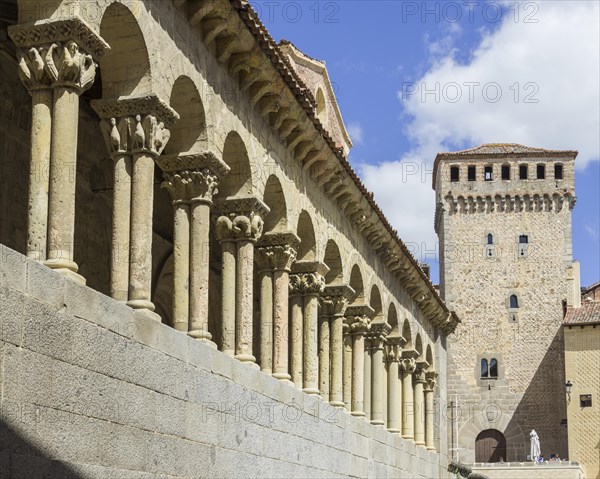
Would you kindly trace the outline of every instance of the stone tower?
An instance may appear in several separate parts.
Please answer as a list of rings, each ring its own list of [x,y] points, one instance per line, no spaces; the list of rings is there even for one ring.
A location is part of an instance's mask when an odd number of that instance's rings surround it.
[[[436,155],[432,185],[436,192],[435,227],[440,243],[440,288],[449,308],[456,311],[463,322],[449,341],[448,358],[448,427],[451,456],[467,463],[526,460],[530,450],[530,432],[534,428],[540,437],[542,452],[546,458],[555,453],[567,458],[566,403],[564,381],[562,322],[564,307],[579,302],[579,264],[573,263],[571,213],[575,203],[574,170],[575,151],[554,151],[513,144],[487,144],[473,149]]]

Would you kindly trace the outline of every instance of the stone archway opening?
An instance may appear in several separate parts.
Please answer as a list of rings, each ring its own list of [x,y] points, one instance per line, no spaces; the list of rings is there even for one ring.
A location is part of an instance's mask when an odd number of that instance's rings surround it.
[[[475,462],[484,463],[492,463],[504,461],[506,458],[506,438],[501,432],[495,429],[488,429],[479,433],[475,442]]]

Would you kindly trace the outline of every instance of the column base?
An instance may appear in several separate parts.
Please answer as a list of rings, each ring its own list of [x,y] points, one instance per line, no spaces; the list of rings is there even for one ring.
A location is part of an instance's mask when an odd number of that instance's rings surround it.
[[[426,446],[425,442],[419,441],[420,442],[415,442],[415,445],[424,447]]]
[[[290,375],[286,373],[272,373],[272,377],[281,381],[284,381],[291,382],[291,375]]]
[[[402,432],[398,429],[394,428],[388,428],[387,431],[393,434],[399,434]]]
[[[134,309],[134,321],[137,315],[137,317],[142,317],[158,322],[162,322],[162,319],[160,315],[154,312],[147,309]]]
[[[362,418],[366,416],[364,412],[362,411],[351,411],[351,413],[350,413],[352,416]]]
[[[230,357],[235,357],[235,353],[234,350],[222,350],[222,353]]]
[[[213,336],[209,335],[208,336],[200,331],[189,331],[188,330],[187,335],[198,341],[203,343],[212,349],[217,350],[217,345],[211,340]]]
[[[133,300],[128,300],[126,304],[133,309],[138,310],[147,310],[151,312],[153,312],[155,308],[154,304],[151,301],[147,300],[139,299],[135,299]]]
[[[334,407],[337,408],[344,408],[345,410],[346,405],[344,402],[336,401],[330,401],[329,404]]]
[[[429,451],[435,452],[436,451],[435,447],[427,447],[426,449]]]
[[[304,392],[309,395],[320,396],[320,390],[317,388],[304,388],[303,391]]]
[[[409,435],[402,435],[402,439],[414,441],[414,437]]]
[[[384,424],[383,420],[371,420],[370,423],[375,426],[384,426]]]
[[[255,366],[258,368],[260,367],[256,364],[256,359],[253,355],[249,354],[239,354],[234,356],[235,358],[236,359],[243,363],[248,363]]]

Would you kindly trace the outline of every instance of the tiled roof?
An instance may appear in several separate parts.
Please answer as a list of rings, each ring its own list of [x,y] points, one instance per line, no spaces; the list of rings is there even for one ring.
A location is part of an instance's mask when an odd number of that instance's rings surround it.
[[[584,301],[579,309],[570,307],[567,309],[567,313],[564,319],[564,325],[573,325],[600,324],[600,301]]]
[[[577,158],[578,152],[574,150],[556,150],[524,146],[524,145],[513,143],[488,143],[473,148],[451,152],[442,152],[437,154],[435,159],[433,173],[433,180],[432,184],[434,189],[440,160],[455,160],[467,159],[476,160],[480,158],[530,157],[561,158],[568,157]]]

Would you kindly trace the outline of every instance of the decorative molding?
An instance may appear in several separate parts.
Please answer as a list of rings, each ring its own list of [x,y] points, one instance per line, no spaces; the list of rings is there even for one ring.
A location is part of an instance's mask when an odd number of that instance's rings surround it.
[[[291,295],[320,295],[323,291],[325,284],[324,276],[316,272],[311,272],[309,273],[294,273],[290,275],[290,282],[289,286]]]
[[[96,60],[103,56],[110,47],[93,29],[85,20],[78,16],[75,16],[67,19],[49,20],[45,20],[11,26],[8,29],[9,35],[18,48],[26,48],[44,45],[48,46],[54,43],[65,43],[74,42],[80,46],[82,50],[89,53]]]
[[[292,245],[270,245],[268,246],[257,246],[257,260],[261,271],[285,271],[289,272],[293,263],[296,259],[297,251]]]
[[[437,371],[426,371],[425,374],[426,381],[425,386],[425,391],[427,392],[431,392],[434,390],[439,374]]]
[[[450,215],[459,214],[466,214],[500,212],[504,213],[511,212],[560,212],[563,208],[568,207],[571,211],[574,207],[576,202],[576,198],[570,191],[563,191],[550,194],[533,194],[525,193],[522,195],[487,195],[469,196],[449,194],[445,196],[445,202],[443,206],[439,205],[435,211],[447,211]],[[438,220],[436,215],[436,225]]]
[[[415,372],[417,365],[416,359],[419,357],[419,353],[413,349],[409,349],[404,351],[403,349],[400,362],[400,368],[402,372],[411,374]]]
[[[174,204],[181,203],[188,203],[202,201],[212,203],[213,195],[217,193],[218,178],[208,167],[200,170],[189,170],[179,171],[175,173],[163,173],[164,179],[161,186],[169,191],[173,200]]]
[[[52,80],[47,71],[45,59],[47,52],[47,47],[43,46],[38,47],[20,48],[17,51],[18,62],[19,70],[18,68],[19,77],[29,92],[37,90],[52,88]]]
[[[324,263],[317,261],[296,261],[292,267],[292,273],[310,273],[314,272],[324,277],[330,270],[328,266]]]
[[[230,172],[230,167],[210,149],[195,153],[191,153],[168,155],[163,155],[157,159],[157,164],[163,172],[169,173],[187,170],[201,170],[208,169],[220,179]]]
[[[147,95],[124,98],[115,100],[109,100],[101,99],[92,101],[91,105],[101,119],[142,116],[150,115],[155,117],[158,122],[162,122],[166,128],[170,128],[180,117],[177,112],[155,94],[153,93]]]
[[[343,316],[348,305],[349,300],[355,293],[354,289],[345,283],[340,285],[329,285],[325,286],[321,297],[322,315],[328,317]]]
[[[269,212],[269,207],[256,197],[232,197],[226,199],[218,200],[217,205],[217,209],[220,213],[216,223],[216,233],[218,241],[239,241],[244,240],[256,242],[262,235],[264,223],[262,217]]]

